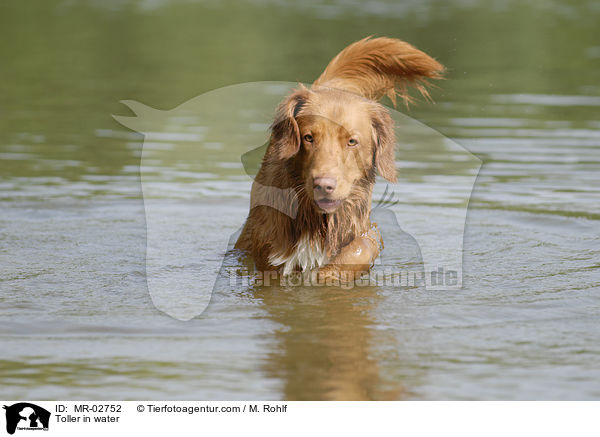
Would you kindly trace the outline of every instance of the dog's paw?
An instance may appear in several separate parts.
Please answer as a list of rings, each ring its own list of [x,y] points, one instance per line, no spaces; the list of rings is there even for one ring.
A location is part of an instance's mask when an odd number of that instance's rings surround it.
[[[313,272],[312,277],[315,284],[321,285],[334,286],[347,285],[352,283],[368,272],[366,271],[345,270],[343,266],[333,264],[329,264]]]

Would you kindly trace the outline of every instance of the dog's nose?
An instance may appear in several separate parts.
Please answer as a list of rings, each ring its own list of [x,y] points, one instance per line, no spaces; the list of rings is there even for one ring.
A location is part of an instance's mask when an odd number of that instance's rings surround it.
[[[317,177],[313,179],[313,183],[314,189],[322,192],[326,194],[332,193],[336,189],[337,182],[335,178],[327,177]]]

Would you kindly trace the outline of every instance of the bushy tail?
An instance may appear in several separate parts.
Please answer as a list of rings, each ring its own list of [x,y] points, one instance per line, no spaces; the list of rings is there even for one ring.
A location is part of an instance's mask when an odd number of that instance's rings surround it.
[[[386,38],[375,38],[367,37],[350,45],[338,54],[328,65],[324,71],[314,84],[347,90],[376,101],[387,94],[395,104],[396,95],[400,96],[408,105],[412,100],[408,92],[408,86],[414,86],[425,98],[429,99],[429,94],[426,88],[428,79],[441,79],[445,67],[431,57],[407,43],[398,39]]]

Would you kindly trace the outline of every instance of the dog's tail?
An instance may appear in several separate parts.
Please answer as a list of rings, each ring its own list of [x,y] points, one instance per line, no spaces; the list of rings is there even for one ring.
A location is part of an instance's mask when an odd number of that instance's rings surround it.
[[[408,105],[412,100],[408,92],[408,86],[414,86],[425,98],[429,99],[429,94],[426,88],[428,79],[441,79],[444,71],[444,66],[431,57],[407,43],[398,39],[386,38],[375,38],[367,37],[350,45],[338,54],[328,65],[324,71],[314,84],[346,90],[376,101],[387,94],[395,105],[396,94],[400,96]]]

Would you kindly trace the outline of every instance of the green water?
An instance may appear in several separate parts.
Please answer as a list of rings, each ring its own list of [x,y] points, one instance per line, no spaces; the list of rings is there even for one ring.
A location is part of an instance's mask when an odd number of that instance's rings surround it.
[[[366,1],[338,2],[247,1],[6,1],[0,5],[0,340],[0,399],[597,399],[600,395],[598,360],[600,269],[600,7],[593,1]],[[140,172],[143,136],[117,123],[111,114],[132,115],[120,100],[136,100],[157,109],[170,110],[206,92],[235,84],[262,81],[311,82],[341,48],[369,34],[406,39],[447,66],[448,76],[431,92],[436,105],[421,102],[407,114],[473,152],[483,162],[470,203],[464,239],[463,289],[443,291],[370,287],[361,290],[249,288],[216,291],[205,313],[186,323],[169,317],[153,306],[146,280],[147,227]],[[175,257],[165,272],[196,272],[194,285],[212,290],[228,241],[246,219],[251,178],[244,177],[240,157],[248,148],[211,146],[201,162],[169,158],[169,147],[180,147],[176,136],[156,141],[152,172],[164,191],[153,204],[157,211],[173,213],[174,251],[188,243],[189,235],[203,235],[192,260]],[[426,196],[445,188],[441,176],[459,170],[444,159],[422,167],[419,150],[399,152],[396,214],[403,229],[436,237],[432,219],[456,216],[459,203]],[[186,283],[173,285],[173,304],[185,310],[195,298]],[[386,245],[388,259],[395,263],[407,262],[400,246]],[[263,107],[247,121],[261,127],[273,114]],[[204,123],[186,120],[175,134],[199,132]],[[211,208],[197,211],[192,224],[187,218],[199,200]]]

